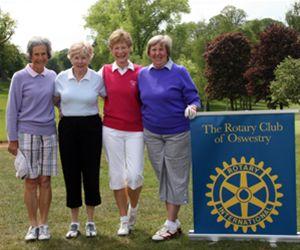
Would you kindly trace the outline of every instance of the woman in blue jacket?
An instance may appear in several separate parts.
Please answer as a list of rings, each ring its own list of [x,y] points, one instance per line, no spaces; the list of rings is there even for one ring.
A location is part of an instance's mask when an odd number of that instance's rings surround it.
[[[182,66],[175,64],[170,58],[171,44],[172,42],[169,36],[158,35],[151,38],[147,45],[147,53],[152,62],[152,64],[142,69],[139,74],[138,78],[141,101],[142,101],[142,114],[144,129],[144,137],[150,160],[154,169],[159,182],[159,187],[160,199],[165,202],[167,213],[167,219],[162,228],[153,235],[152,240],[159,241],[173,238],[181,233],[181,227],[178,218],[178,213],[181,205],[188,203],[188,187],[191,162],[190,137],[190,130],[189,119],[196,117],[196,108],[200,106],[200,100],[198,96],[197,90],[187,70]]]

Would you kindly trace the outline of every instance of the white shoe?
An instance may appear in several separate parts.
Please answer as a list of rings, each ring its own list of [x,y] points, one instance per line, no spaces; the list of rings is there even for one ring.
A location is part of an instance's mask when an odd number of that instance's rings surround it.
[[[67,239],[76,238],[80,235],[79,227],[79,223],[71,223],[70,226],[69,230],[66,235],[66,237]]]
[[[178,234],[181,234],[182,233],[181,224],[179,220],[177,218],[176,221],[175,221],[177,225],[177,230]]]
[[[120,221],[120,226],[117,232],[117,235],[120,236],[124,236],[129,235],[130,231],[129,227],[128,218],[129,217],[125,216],[121,218]],[[127,218],[124,218],[125,217]]]
[[[36,227],[30,226],[25,237],[25,241],[32,241],[37,240],[38,236],[38,227]]]
[[[161,241],[168,240],[174,238],[179,234],[178,232],[178,228],[177,228],[174,230],[170,229],[167,225],[167,221],[152,237],[152,240],[157,241]]]
[[[95,224],[94,222],[87,222],[86,225],[85,229],[86,231],[86,237],[94,237],[98,234],[97,233],[96,229]]]
[[[51,237],[49,230],[49,229],[48,225],[40,225],[39,227],[39,231],[38,240],[49,240]]]
[[[128,216],[129,220],[128,221],[128,225],[130,230],[133,230],[135,222],[136,222],[138,207],[138,205],[133,209],[129,203],[128,212]]]

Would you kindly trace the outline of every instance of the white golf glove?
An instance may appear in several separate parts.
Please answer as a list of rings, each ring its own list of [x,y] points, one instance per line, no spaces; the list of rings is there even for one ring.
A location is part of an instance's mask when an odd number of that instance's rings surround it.
[[[188,105],[186,108],[184,113],[185,117],[190,119],[190,120],[195,118],[197,114],[196,108],[198,108],[194,105]]]

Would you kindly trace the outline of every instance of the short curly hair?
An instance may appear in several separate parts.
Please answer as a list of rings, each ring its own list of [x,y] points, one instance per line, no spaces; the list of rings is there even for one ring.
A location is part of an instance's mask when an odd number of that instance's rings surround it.
[[[42,45],[46,46],[47,51],[48,59],[50,59],[52,55],[52,49],[50,40],[47,38],[36,36],[30,39],[27,45],[27,54],[30,61],[32,57],[33,49],[34,47]]]
[[[71,45],[68,51],[68,55],[67,55],[69,60],[70,60],[76,55],[80,54],[88,57],[90,61],[92,59],[94,54],[93,52],[94,50],[92,46],[87,42],[78,42]]]

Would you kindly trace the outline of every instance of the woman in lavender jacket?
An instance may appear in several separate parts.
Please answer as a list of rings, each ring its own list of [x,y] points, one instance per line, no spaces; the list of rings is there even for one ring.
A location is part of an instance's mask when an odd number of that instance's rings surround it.
[[[10,87],[7,108],[6,118],[8,138],[9,142],[8,146],[8,150],[11,154],[16,155],[18,150],[22,151],[26,158],[30,166],[29,173],[25,179],[25,186],[24,199],[27,209],[30,226],[25,237],[25,241],[42,240],[46,240],[50,239],[50,234],[47,221],[52,195],[51,188],[51,176],[57,175],[57,142],[54,111],[53,100],[54,90],[55,72],[46,68],[45,66],[51,56],[51,44],[49,40],[41,37],[34,37],[28,43],[27,50],[30,61],[25,68],[17,72],[13,75]],[[37,214],[39,210],[39,221]]]
[[[178,217],[180,206],[188,202],[188,188],[190,167],[191,163],[190,154],[190,134],[189,119],[196,117],[196,107],[200,105],[200,100],[198,96],[196,88],[187,70],[182,66],[176,64],[170,59],[171,43],[171,39],[167,36],[159,35],[151,38],[147,45],[147,53],[152,62],[150,66],[144,68],[139,72],[138,79],[140,93],[140,97],[142,102],[142,115],[144,130],[144,137],[150,160],[154,169],[159,182],[159,188],[160,198],[165,204],[167,212],[167,219],[162,227],[153,235],[152,239],[156,241],[161,241],[173,238],[181,233],[181,227]]]

